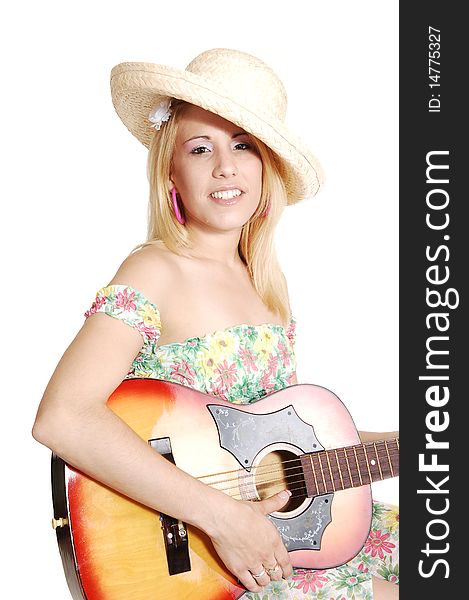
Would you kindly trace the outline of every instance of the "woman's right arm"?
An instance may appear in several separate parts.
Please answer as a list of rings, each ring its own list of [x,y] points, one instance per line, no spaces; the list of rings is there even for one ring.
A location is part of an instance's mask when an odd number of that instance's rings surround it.
[[[255,503],[238,501],[200,482],[176,467],[157,453],[146,443],[121,419],[107,407],[106,401],[128,372],[129,366],[143,344],[141,335],[126,324],[107,315],[98,313],[89,317],[61,359],[46,389],[39,407],[33,430],[33,436],[70,464],[98,481],[147,506],[175,517],[205,531],[211,538],[218,553],[228,567],[250,591],[260,591],[259,587],[249,573],[249,569],[256,569],[263,564],[273,564],[276,560],[283,568],[284,577],[291,574],[290,560],[276,529],[263,515],[279,509],[286,501],[277,495],[262,502]],[[269,583],[267,579],[259,581],[263,585]]]
[[[129,366],[142,344],[141,335],[124,323],[103,314],[95,314],[88,318],[59,363],[46,389],[39,408],[33,430],[33,436],[67,462],[116,490],[144,504],[181,518],[195,524],[205,522],[207,506],[197,501],[198,494],[209,495],[211,489],[176,469],[167,461],[149,447],[116,415],[106,406],[106,400],[127,374]],[[172,494],[168,498],[160,482],[171,480]]]

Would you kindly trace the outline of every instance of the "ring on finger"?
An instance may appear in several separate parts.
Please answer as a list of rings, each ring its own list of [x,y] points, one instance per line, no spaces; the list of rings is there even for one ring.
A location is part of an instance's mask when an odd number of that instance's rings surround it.
[[[267,572],[266,569],[263,568],[258,574],[255,574],[251,572],[252,576],[254,579],[258,579],[264,576],[266,573]]]
[[[270,568],[266,568],[266,571],[269,576],[270,576],[279,570],[280,570],[280,567],[277,562],[274,567]]]

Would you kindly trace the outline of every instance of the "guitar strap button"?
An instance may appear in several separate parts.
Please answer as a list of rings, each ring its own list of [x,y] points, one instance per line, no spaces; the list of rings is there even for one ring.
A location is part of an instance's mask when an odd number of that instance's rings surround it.
[[[51,524],[53,529],[55,530],[59,527],[63,527],[69,524],[68,518],[64,517],[61,517],[57,519],[56,518],[52,518]]]

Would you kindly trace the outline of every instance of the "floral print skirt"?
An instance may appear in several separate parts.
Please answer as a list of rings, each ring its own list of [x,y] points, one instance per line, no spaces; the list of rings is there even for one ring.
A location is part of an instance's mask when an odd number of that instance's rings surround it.
[[[354,559],[339,567],[323,570],[313,570],[297,569],[289,579],[271,583],[258,593],[247,592],[242,596],[243,600],[373,600],[372,576],[381,578],[399,584],[399,545],[398,541],[399,527],[399,512],[397,507],[374,501],[373,506],[373,515],[372,524],[369,535],[361,551]]]

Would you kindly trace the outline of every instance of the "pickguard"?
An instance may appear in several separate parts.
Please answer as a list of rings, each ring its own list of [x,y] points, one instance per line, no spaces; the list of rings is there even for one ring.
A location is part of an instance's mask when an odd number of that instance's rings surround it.
[[[268,516],[277,528],[281,536],[283,542],[288,551],[301,550],[320,550],[322,536],[326,527],[331,521],[331,507],[333,494],[325,494],[314,498],[300,515],[289,518],[278,518],[271,515]]]
[[[209,404],[207,407],[216,423],[221,447],[232,454],[243,468],[248,472],[252,470],[256,456],[264,449],[272,445],[282,443],[293,447],[303,453],[317,452],[324,449],[317,439],[312,426],[301,419],[291,404],[273,413],[257,414],[248,413],[238,408]],[[331,520],[331,505],[334,494],[330,493],[308,499],[302,513],[283,517],[268,515],[278,529],[287,550],[320,550],[323,532]]]

